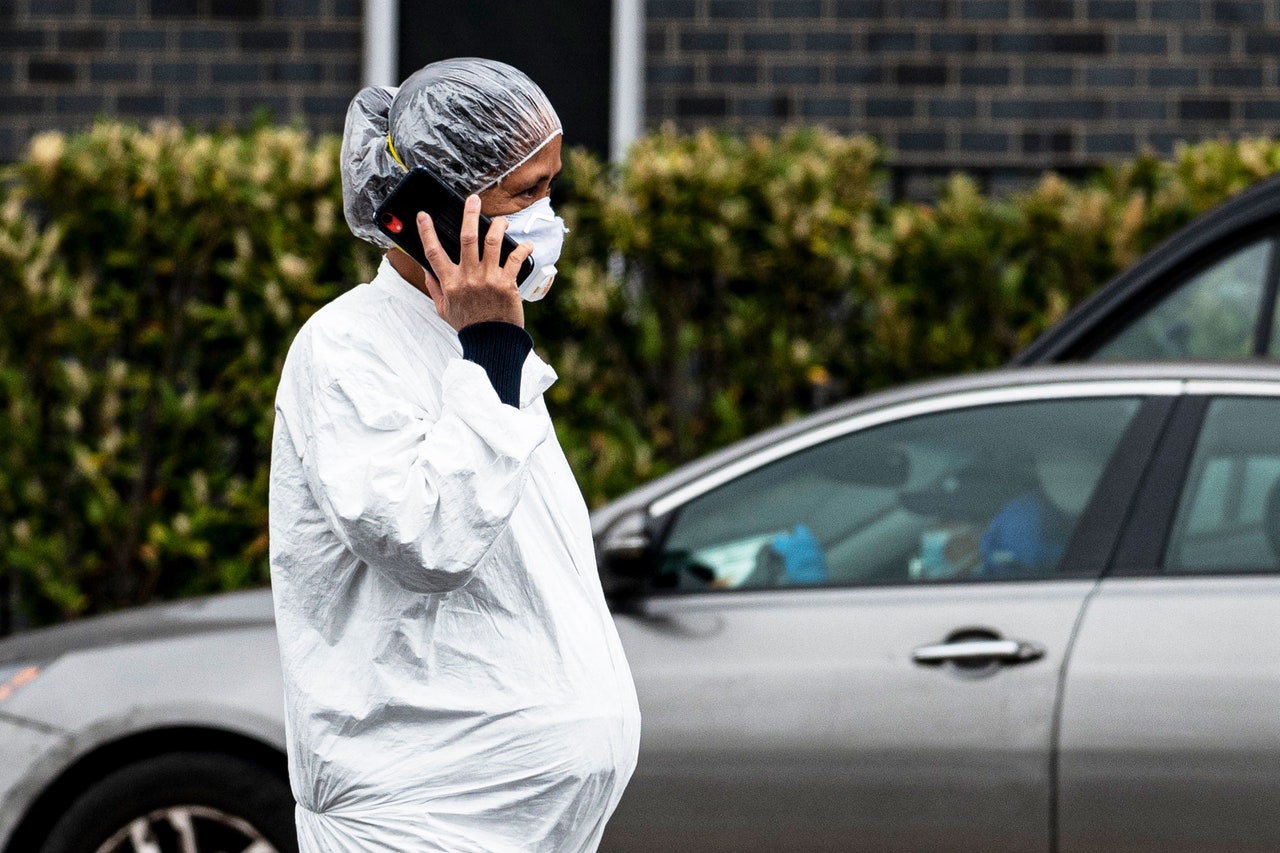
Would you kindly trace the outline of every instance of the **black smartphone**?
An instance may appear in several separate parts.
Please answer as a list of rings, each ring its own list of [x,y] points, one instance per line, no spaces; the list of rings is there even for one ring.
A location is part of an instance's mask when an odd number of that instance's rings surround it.
[[[435,231],[443,249],[455,264],[460,260],[460,235],[465,199],[426,168],[417,167],[408,172],[375,212],[376,226],[403,250],[434,275],[426,258],[416,223],[417,211],[424,211],[430,215]],[[510,235],[504,235],[499,257],[500,265],[518,245]],[[479,251],[483,257],[485,236],[492,220],[481,213],[479,220]],[[517,284],[522,283],[534,269],[533,258],[527,258],[517,274]]]

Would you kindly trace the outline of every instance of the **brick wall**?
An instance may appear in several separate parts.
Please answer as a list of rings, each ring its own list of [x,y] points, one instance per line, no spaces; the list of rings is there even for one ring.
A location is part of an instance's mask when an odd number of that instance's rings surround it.
[[[195,126],[250,125],[261,110],[282,122],[299,117],[315,131],[339,130],[348,101],[360,84],[362,40],[362,5],[360,0],[0,0],[0,162],[17,159],[31,134],[50,128],[70,130],[86,127],[100,114],[144,122],[159,117],[175,117]]]
[[[1177,140],[1280,132],[1280,0],[646,0],[646,120],[652,127],[669,120],[686,129],[710,125],[770,131],[794,121],[877,135],[908,173],[925,175],[958,167],[1014,176],[1050,167],[1073,172],[1150,147],[1167,154]],[[195,125],[248,124],[261,109],[280,122],[300,118],[315,131],[339,130],[348,99],[360,85],[362,0],[0,0],[0,161],[15,159],[33,131],[85,127],[99,114],[140,121],[167,115]]]
[[[1280,0],[648,0],[646,117],[651,126],[669,120],[686,129],[711,125],[771,131],[789,122],[819,123],[840,130],[872,133],[883,141],[898,164],[926,171],[957,167],[1026,172],[1051,167],[1072,170],[1131,155],[1146,146],[1167,154],[1178,140],[1280,132]]]

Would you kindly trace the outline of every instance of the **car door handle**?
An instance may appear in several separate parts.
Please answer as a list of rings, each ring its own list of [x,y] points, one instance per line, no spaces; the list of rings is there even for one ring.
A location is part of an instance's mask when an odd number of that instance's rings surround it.
[[[1013,640],[967,640],[922,646],[913,650],[912,658],[916,663],[933,665],[947,662],[976,663],[982,661],[1009,663],[1023,663],[1038,659],[1046,653],[1045,648],[1035,643]]]

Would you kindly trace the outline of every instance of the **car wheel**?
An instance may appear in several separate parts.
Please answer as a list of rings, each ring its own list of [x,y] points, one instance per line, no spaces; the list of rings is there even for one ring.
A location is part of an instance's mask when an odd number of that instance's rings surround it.
[[[55,825],[40,853],[222,853],[297,853],[294,819],[294,802],[287,783],[254,763],[226,755],[202,753],[175,753],[142,761],[108,774],[75,800]]]

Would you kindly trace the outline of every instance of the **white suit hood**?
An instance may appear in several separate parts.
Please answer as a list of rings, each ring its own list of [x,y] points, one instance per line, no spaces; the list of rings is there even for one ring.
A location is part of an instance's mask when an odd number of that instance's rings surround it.
[[[585,504],[553,431],[542,395],[556,374],[532,352],[523,367],[521,408],[501,404],[482,367],[462,359],[456,332],[435,313],[433,303],[384,262],[374,280],[343,295],[306,322],[290,349],[277,396],[270,491],[272,581],[285,686],[290,772],[302,851],[593,851],[635,765],[640,718],[630,672],[602,595]]]

